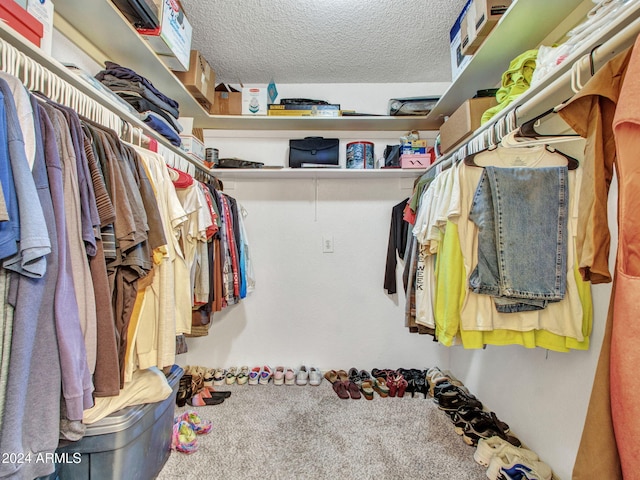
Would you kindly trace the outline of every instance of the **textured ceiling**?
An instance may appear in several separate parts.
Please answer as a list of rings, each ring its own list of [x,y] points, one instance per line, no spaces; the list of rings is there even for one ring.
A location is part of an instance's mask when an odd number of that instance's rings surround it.
[[[201,51],[216,73],[217,81],[248,84],[267,83],[272,79],[277,83],[387,83],[446,82],[451,80],[449,45],[449,31],[466,0],[181,0],[182,5],[193,28],[192,48]]]

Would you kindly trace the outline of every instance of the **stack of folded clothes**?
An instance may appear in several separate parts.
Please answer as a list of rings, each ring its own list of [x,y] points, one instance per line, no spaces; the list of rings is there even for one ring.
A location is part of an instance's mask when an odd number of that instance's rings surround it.
[[[183,129],[178,121],[179,113],[179,106],[177,102],[156,89],[150,81],[129,68],[123,67],[113,62],[106,61],[104,69],[96,75],[96,79],[111,90],[128,103],[140,113],[144,122],[150,127],[166,138],[175,146],[180,146],[181,142],[179,134]]]

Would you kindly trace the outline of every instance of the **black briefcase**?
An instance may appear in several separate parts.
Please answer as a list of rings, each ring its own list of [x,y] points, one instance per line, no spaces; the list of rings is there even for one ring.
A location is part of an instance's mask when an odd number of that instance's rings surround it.
[[[289,142],[289,166],[293,168],[299,168],[303,166],[314,166],[339,165],[339,139],[335,138],[311,137],[306,137],[303,139],[291,139]]]

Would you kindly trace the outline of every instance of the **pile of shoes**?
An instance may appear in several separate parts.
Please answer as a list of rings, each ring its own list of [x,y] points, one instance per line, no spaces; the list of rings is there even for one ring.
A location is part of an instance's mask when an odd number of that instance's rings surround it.
[[[219,391],[214,388],[213,383],[213,370],[205,367],[197,366],[185,366],[184,373],[180,380],[178,391],[176,398],[176,403],[180,408],[187,404],[200,407],[205,406],[218,405],[231,396],[231,392],[227,391]]]
[[[367,400],[372,400],[375,392],[382,398],[391,397],[397,397],[401,398],[408,394],[412,397],[416,394],[423,394],[425,399],[429,390],[426,381],[426,370],[410,369],[401,368],[396,370],[374,368],[370,372],[352,367],[348,372],[344,370],[329,370],[323,376],[331,383],[336,394],[343,399],[358,399],[364,396]]]
[[[323,379],[322,373],[318,368],[302,366],[296,369],[290,367],[278,366],[274,369],[267,365],[250,368],[246,366],[237,367],[233,366],[227,369],[223,368],[213,368],[197,367],[204,370],[203,375],[204,387],[212,386],[211,387],[236,384],[241,385],[267,385],[271,382],[275,385],[297,385],[301,386],[306,385],[316,386],[320,385]]]
[[[210,421],[202,420],[196,412],[192,411],[188,411],[174,418],[171,447],[172,449],[180,452],[189,454],[195,452],[198,447],[197,436],[211,432],[212,425]]]
[[[477,447],[473,457],[478,463],[487,467],[487,477],[491,479],[516,480],[526,479],[533,480],[551,480],[552,476],[551,468],[539,459],[535,453],[524,447],[519,439],[510,433],[510,428],[508,424],[500,420],[494,412],[486,410],[481,401],[471,394],[461,382],[443,372],[436,366],[427,371],[426,378],[430,394],[440,409],[446,413],[453,423],[455,432],[463,437],[466,444]]]

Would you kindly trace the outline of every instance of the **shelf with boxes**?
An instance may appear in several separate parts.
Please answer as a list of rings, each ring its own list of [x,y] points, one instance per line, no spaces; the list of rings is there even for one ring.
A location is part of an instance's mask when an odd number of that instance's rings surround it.
[[[451,30],[452,52],[452,74],[453,82],[426,118],[425,124],[442,124],[444,117],[452,115],[466,100],[471,99],[478,90],[496,87],[500,84],[502,72],[506,70],[511,60],[523,52],[536,47],[551,35],[561,36],[572,26],[570,22],[578,22],[594,4],[589,0],[515,0],[506,11],[472,56],[463,56],[461,50],[461,34],[455,39],[457,31],[462,29],[462,16]],[[481,0],[487,3],[491,0]]]

